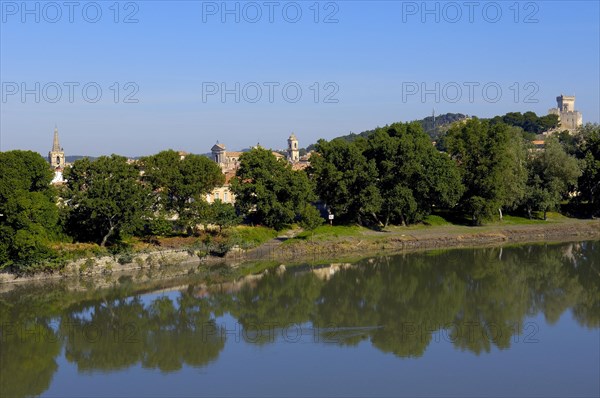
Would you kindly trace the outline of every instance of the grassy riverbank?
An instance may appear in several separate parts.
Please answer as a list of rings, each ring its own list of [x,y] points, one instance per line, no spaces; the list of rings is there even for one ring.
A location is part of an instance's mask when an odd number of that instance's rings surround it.
[[[392,226],[382,230],[373,230],[359,227],[333,226],[322,226],[311,232],[306,231],[299,234],[294,238],[286,240],[279,249],[272,254],[272,258],[287,259],[304,255],[333,256],[348,253],[375,253],[386,251],[463,247],[475,247],[515,243],[542,242],[553,242],[600,238],[600,220],[584,220],[568,218],[555,213],[549,215],[548,220],[532,220],[507,215],[503,221],[497,221],[481,226],[455,225],[438,216],[429,216],[423,224],[408,227]]]
[[[210,231],[194,236],[155,236],[143,238],[135,237],[125,237],[116,245],[104,247],[94,243],[74,243],[59,241],[50,245],[53,254],[50,259],[19,268],[7,268],[0,271],[0,283],[27,278],[31,279],[54,278],[65,276],[102,274],[118,271],[145,268],[182,262],[208,262],[212,263],[222,261],[224,256],[231,251],[247,251],[261,245],[277,236],[277,231],[265,227],[235,226],[222,231]]]
[[[353,257],[412,250],[439,249],[461,247],[476,247],[534,242],[554,242],[593,239],[600,239],[600,220],[584,220],[568,218],[557,214],[549,214],[548,220],[531,220],[507,215],[503,221],[497,221],[481,226],[457,225],[438,215],[428,217],[422,224],[407,227],[393,226],[379,230],[356,226],[321,226],[312,231],[303,231],[297,228],[280,234],[269,228],[248,226],[231,228],[222,234],[193,237],[173,237],[157,238],[153,241],[129,240],[127,250],[114,253],[95,245],[65,245],[60,248],[69,260],[53,272],[39,272],[32,275],[17,275],[6,272],[0,274],[0,283],[77,276],[89,277],[147,268],[172,266],[180,263],[206,265],[223,263],[229,266],[260,262],[247,268],[251,272],[282,263],[337,259],[341,257]]]

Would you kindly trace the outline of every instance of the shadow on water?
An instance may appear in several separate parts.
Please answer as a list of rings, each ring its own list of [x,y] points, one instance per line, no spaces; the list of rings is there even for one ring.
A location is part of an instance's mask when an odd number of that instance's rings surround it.
[[[18,289],[0,296],[1,349],[0,354],[0,394],[17,397],[41,394],[48,389],[58,368],[57,359],[63,350],[66,360],[76,365],[79,372],[123,370],[136,365],[165,372],[175,372],[185,366],[203,367],[217,360],[225,347],[233,338],[229,330],[237,330],[244,344],[268,345],[282,339],[301,339],[305,331],[312,342],[352,346],[368,340],[376,349],[404,358],[422,357],[431,342],[442,337],[459,349],[479,355],[494,348],[509,349],[517,336],[531,339],[536,327],[526,320],[541,313],[550,325],[569,309],[580,326],[596,329],[600,326],[600,241],[555,245],[532,245],[518,247],[439,251],[366,259],[353,264],[340,263],[325,267],[274,268],[262,273],[219,284],[208,284],[204,281],[189,281],[172,294],[153,296],[131,293],[131,282],[100,292],[74,292],[62,287],[49,290]],[[235,320],[236,325],[224,325],[220,320],[224,315]]]

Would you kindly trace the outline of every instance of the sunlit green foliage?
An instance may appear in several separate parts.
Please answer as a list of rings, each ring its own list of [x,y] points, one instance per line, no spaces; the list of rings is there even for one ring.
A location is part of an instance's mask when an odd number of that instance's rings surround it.
[[[343,222],[357,222],[362,223],[366,217],[370,217],[381,209],[382,201],[381,195],[376,185],[377,171],[375,163],[367,161],[361,148],[366,145],[363,139],[351,143],[337,139],[330,142],[321,139],[317,144],[317,154],[311,157],[311,168],[310,173],[315,184],[317,193],[337,219]]]
[[[218,226],[220,233],[223,228],[227,228],[239,224],[241,218],[237,216],[235,208],[232,204],[224,203],[219,200],[215,200],[215,202],[211,204],[210,211],[209,222]]]
[[[58,233],[58,210],[56,204],[56,192],[50,183],[54,175],[47,162],[39,154],[29,151],[16,151],[0,152],[0,269],[10,266],[17,270],[26,270],[34,268],[38,264],[53,257],[54,253],[49,246]]]
[[[311,158],[311,173],[316,183],[318,194],[336,216],[345,221],[364,223],[368,218],[385,227],[389,222],[405,224],[418,222],[436,206],[453,207],[459,200],[463,190],[458,170],[454,162],[447,155],[437,151],[418,123],[403,124],[400,123],[378,129],[368,136],[368,140],[360,139],[350,143],[338,139],[328,142],[321,140],[317,146],[318,155]]]
[[[278,233],[274,229],[262,226],[248,227],[250,226],[237,226],[226,231],[227,235],[233,243],[244,247],[245,248],[255,247],[276,237]]]
[[[528,165],[528,179],[526,193],[524,199],[524,204],[530,219],[532,215],[532,211],[539,211],[543,212],[543,218],[546,219],[547,212],[558,208],[562,200],[568,198],[568,194],[574,191],[581,172],[579,165],[576,159],[568,154],[555,137],[549,137],[545,142],[545,146],[543,151],[533,151],[529,154]]]
[[[236,208],[240,214],[246,217],[249,222],[263,225],[277,229],[281,229],[295,221],[306,204],[315,199],[314,190],[304,171],[296,171],[284,160],[277,159],[270,150],[255,148],[240,157],[240,166],[236,173],[236,177],[232,181],[231,188],[236,197]]]
[[[323,218],[318,210],[313,206],[307,203],[300,213],[300,225],[304,230],[312,231],[316,228],[323,224],[325,220]]]
[[[187,154],[183,157],[177,152],[173,150],[166,150],[157,154],[140,159],[140,168],[143,172],[142,180],[148,184],[153,192],[153,218],[165,218],[165,213],[176,212],[178,223],[184,228],[190,228],[202,222],[206,194],[210,193],[212,189],[224,183],[224,176],[217,164],[205,156],[192,154]]]
[[[596,125],[588,124],[580,129],[577,134],[578,148],[576,154],[582,163],[582,174],[579,180],[578,187],[581,194],[581,200],[589,203],[593,215],[600,215],[600,125]]]
[[[471,119],[450,129],[446,138],[449,153],[459,166],[462,176],[462,180],[466,190],[461,200],[462,207],[471,217],[474,223],[479,224],[504,208],[508,209],[515,208],[521,201],[525,194],[527,177],[526,162],[526,151],[523,138],[518,135],[505,124],[496,124],[492,125],[488,122],[477,119]]]
[[[73,236],[82,241],[92,241],[104,246],[111,240],[115,242],[120,240],[123,234],[132,233],[142,227],[144,218],[147,218],[151,196],[150,190],[139,181],[139,172],[134,166],[128,163],[126,158],[118,155],[113,155],[109,157],[103,156],[92,162],[86,158],[76,161],[73,166],[67,169],[65,175],[67,179],[67,202],[70,210],[67,224],[68,232]]]
[[[419,222],[432,211],[433,207],[452,208],[458,203],[463,191],[460,175],[455,163],[445,154],[437,151],[418,123],[395,124],[377,131],[369,137],[367,149],[365,153],[366,158],[376,164],[378,171],[377,185],[382,197],[382,206],[379,214],[385,227],[391,219],[394,223],[403,224]]]

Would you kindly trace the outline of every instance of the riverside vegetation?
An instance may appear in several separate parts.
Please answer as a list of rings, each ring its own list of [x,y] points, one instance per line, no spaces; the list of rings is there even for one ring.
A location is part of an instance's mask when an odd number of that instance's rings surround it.
[[[448,223],[466,225],[546,219],[551,210],[578,217],[594,217],[600,214],[600,126],[587,124],[574,135],[562,133],[548,136],[544,150],[536,150],[530,142],[530,133],[509,117],[487,120],[475,118],[456,122],[440,137],[436,148],[419,123],[397,123],[373,130],[363,136],[317,141],[309,169],[297,171],[265,149],[257,148],[243,154],[231,188],[236,197],[235,206],[218,201],[208,204],[204,198],[215,187],[225,183],[219,166],[202,155],[188,155],[182,159],[172,149],[142,158],[133,165],[119,155],[77,160],[65,170],[66,185],[55,187],[50,184],[53,174],[45,160],[38,153],[17,150],[0,153],[0,268],[15,272],[49,271],[59,269],[72,259],[111,254],[126,262],[133,251],[159,246],[188,246],[202,255],[224,255],[232,247],[251,248],[274,238],[278,231],[297,223],[308,232],[324,223],[324,208],[334,214],[336,224],[350,227],[356,224],[376,231],[396,226]],[[535,128],[549,123],[545,118]]]

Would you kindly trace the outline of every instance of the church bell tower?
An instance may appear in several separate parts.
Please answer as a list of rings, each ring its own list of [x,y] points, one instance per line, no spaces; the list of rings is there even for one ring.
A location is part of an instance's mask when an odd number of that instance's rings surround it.
[[[298,140],[296,137],[294,133],[292,133],[290,137],[288,139],[288,148],[287,152],[288,156],[288,160],[292,163],[296,163],[300,161],[299,150]]]
[[[64,168],[65,164],[65,157],[63,148],[60,146],[59,141],[58,130],[55,126],[54,132],[53,143],[51,151],[48,154],[48,160],[52,168],[56,169],[57,168]]]

